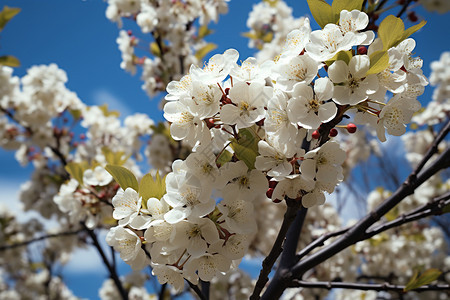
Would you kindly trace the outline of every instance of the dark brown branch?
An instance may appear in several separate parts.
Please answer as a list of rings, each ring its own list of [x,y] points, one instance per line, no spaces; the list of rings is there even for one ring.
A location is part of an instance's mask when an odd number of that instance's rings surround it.
[[[290,287],[295,287],[318,288],[329,289],[336,288],[347,289],[362,290],[385,291],[394,291],[403,293],[405,286],[401,285],[395,285],[387,283],[377,284],[356,283],[340,282],[310,282],[306,281],[294,280]],[[446,291],[450,290],[450,285],[446,284],[440,284],[436,285],[425,285],[411,291],[417,292],[432,291]]]
[[[250,298],[251,300],[255,300],[260,298],[260,294],[262,290],[265,286],[268,280],[268,276],[271,271],[273,266],[283,250],[282,245],[284,241],[289,228],[295,217],[297,213],[300,203],[292,199],[286,199],[287,206],[282,225],[272,248],[268,256],[264,260],[262,264],[262,268],[253,292]]]
[[[343,235],[326,247],[298,262],[290,271],[285,273],[285,277],[280,279],[277,289],[264,293],[262,299],[274,299],[278,298],[293,279],[301,279],[304,273],[319,264],[353,244],[364,239],[366,230],[376,222],[406,197],[412,194],[417,187],[441,170],[450,166],[450,149],[447,149],[435,160],[426,169],[421,172],[414,171],[418,175],[414,177],[410,176],[391,196],[370,213],[353,226]],[[440,141],[439,137],[444,137],[448,132],[448,123],[434,141],[432,146],[423,159],[419,166],[424,165],[435,152]]]
[[[403,14],[404,13],[405,13],[409,5],[412,1],[413,0],[406,0],[401,9],[397,15],[398,19],[399,17],[400,19]]]
[[[46,240],[46,239],[59,237],[66,236],[75,235],[79,233],[84,230],[80,230],[64,232],[46,235],[37,238],[22,242],[8,245],[4,245],[0,246],[0,251],[3,251],[13,249],[20,247],[26,246],[39,241]]]
[[[347,227],[338,231],[328,233],[321,236],[309,244],[298,253],[296,258],[297,262],[309,253],[314,249],[316,248],[324,245],[324,242],[333,237],[336,237],[341,235],[347,232],[351,227]]]
[[[93,244],[101,257],[104,264],[108,270],[110,274],[111,279],[114,281],[115,285],[118,290],[120,295],[123,300],[127,300],[128,298],[128,293],[124,288],[115,268],[113,268],[113,267],[107,258],[98,240],[96,233],[92,230],[87,227],[83,222],[79,222],[92,240]]]
[[[189,281],[190,280],[185,279],[187,283],[188,283],[190,287],[197,295],[201,300],[207,300],[207,299],[200,289],[197,285],[195,285]]]

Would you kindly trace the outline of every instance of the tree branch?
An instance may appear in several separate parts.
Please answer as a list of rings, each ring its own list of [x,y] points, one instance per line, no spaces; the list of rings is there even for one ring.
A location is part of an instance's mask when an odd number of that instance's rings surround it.
[[[94,245],[102,259],[104,264],[108,270],[110,274],[110,277],[114,282],[123,300],[127,300],[128,298],[128,293],[124,288],[115,269],[112,266],[108,260],[98,240],[97,236],[94,231],[90,229],[82,222],[80,222],[81,225],[91,238]]]
[[[301,279],[304,273],[319,264],[353,244],[364,239],[367,229],[376,222],[407,196],[413,193],[415,189],[439,171],[450,166],[450,149],[447,149],[422,172],[415,170],[401,186],[386,200],[370,213],[353,226],[342,236],[329,245],[301,261],[297,263],[281,281],[277,289],[264,293],[262,299],[275,299],[280,297],[284,290],[293,279]],[[448,123],[434,141],[432,146],[419,164],[418,168],[425,164],[436,151],[441,138],[443,139],[448,132]],[[418,173],[418,176],[410,176]]]
[[[75,235],[83,231],[82,229],[78,229],[80,230],[64,232],[46,235],[36,238],[26,241],[18,243],[8,245],[4,245],[0,246],[0,252],[3,251],[13,249],[20,247],[26,246],[33,243],[51,238],[66,236]]]
[[[295,217],[300,204],[299,202],[292,199],[286,198],[287,208],[284,217],[283,222],[277,237],[271,250],[268,256],[264,260],[262,264],[262,268],[253,292],[250,298],[252,300],[256,300],[260,298],[260,294],[268,280],[268,276],[270,273],[274,264],[279,256],[283,250],[282,245],[289,228]]]
[[[295,287],[318,288],[329,289],[336,288],[347,289],[362,290],[385,291],[394,291],[403,293],[405,286],[401,285],[395,285],[387,283],[379,284],[354,283],[342,282],[310,282],[306,281],[294,280],[292,284],[288,287]],[[446,284],[442,284],[438,285],[425,285],[411,291],[417,292],[432,291],[447,291],[450,289],[450,285]]]
[[[189,285],[192,290],[198,295],[201,300],[208,300],[202,292],[198,286],[190,282],[189,280],[185,279],[186,281]]]
[[[412,1],[413,0],[406,0],[401,9],[397,15],[397,18],[401,18],[401,17],[403,14],[407,9],[409,5]]]

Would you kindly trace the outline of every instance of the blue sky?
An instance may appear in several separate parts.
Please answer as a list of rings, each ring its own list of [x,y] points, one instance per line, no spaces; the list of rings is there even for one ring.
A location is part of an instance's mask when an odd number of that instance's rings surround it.
[[[132,76],[120,69],[120,53],[115,42],[119,29],[105,17],[106,2],[99,0],[20,0],[3,0],[2,5],[22,8],[21,13],[14,18],[0,35],[0,55],[9,54],[14,55],[20,59],[22,66],[14,71],[16,75],[23,76],[32,65],[55,63],[66,71],[69,79],[67,87],[78,94],[79,98],[88,104],[100,104],[107,101],[111,108],[122,111],[126,117],[127,113],[142,112],[149,114],[154,120],[162,120],[162,115],[158,108],[159,98],[150,100],[141,88],[142,82],[138,75]],[[240,60],[252,55],[253,50],[247,48],[247,39],[240,35],[247,30],[246,21],[252,5],[259,1],[238,1],[232,0],[229,4],[229,14],[220,17],[219,24],[211,26],[216,33],[206,39],[219,45],[213,53],[221,53],[229,48],[235,48],[241,53]],[[432,14],[420,9],[416,12],[429,22],[424,29],[413,36],[417,42],[416,53],[424,59],[424,74],[429,75],[431,61],[438,59],[442,51],[450,49],[450,44],[448,27],[449,23],[445,15]],[[89,263],[98,259],[96,252],[82,253],[77,256],[76,263],[70,265],[66,274],[70,286],[76,295],[93,299],[97,298],[97,291],[106,274],[102,268]],[[14,159],[14,153],[0,149],[0,188],[8,186],[8,193],[0,201],[11,203],[11,199],[16,199],[20,184],[28,179],[31,168],[22,169]],[[292,0],[286,2],[294,8],[294,16],[308,15],[306,1]],[[421,100],[430,99],[432,89],[428,87]],[[313,28],[317,29],[317,25],[312,20]],[[408,27],[413,24],[406,22]],[[125,29],[130,24],[125,23]]]

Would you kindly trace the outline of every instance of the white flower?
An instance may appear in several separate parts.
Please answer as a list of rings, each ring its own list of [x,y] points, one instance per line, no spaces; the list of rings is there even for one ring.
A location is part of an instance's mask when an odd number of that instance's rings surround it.
[[[219,252],[222,254],[226,257],[232,260],[241,259],[246,253],[250,244],[252,241],[252,236],[250,235],[236,234],[231,236],[230,236],[226,242],[223,246],[222,250]]]
[[[188,253],[194,258],[204,255],[206,252],[208,244],[213,244],[219,241],[219,235],[216,226],[210,219],[206,218],[194,218],[187,221],[182,221],[176,224],[175,230],[175,234],[171,242],[178,247],[182,248],[186,248]]]
[[[216,157],[212,151],[211,147],[209,146],[201,146],[196,149],[196,152],[190,154],[186,159],[186,166],[191,173],[195,176],[201,181],[203,186],[212,184],[218,179],[219,171],[215,161]]]
[[[274,65],[274,61],[266,61],[260,65],[258,64],[257,60],[253,57],[248,57],[245,61],[241,63],[241,66],[235,65],[233,69],[230,71],[230,75],[233,79],[233,81],[242,81],[250,83],[256,82],[265,85],[265,79],[271,75],[271,72]]]
[[[336,61],[328,68],[328,74],[333,83],[338,84],[344,84],[342,85],[336,85],[334,88],[333,100],[339,104],[343,105],[347,104],[354,105],[367,99],[370,94],[374,94],[378,88],[378,83],[377,76],[374,74],[366,75],[370,67],[370,58],[366,55],[355,55],[350,61],[348,66],[343,60]]]
[[[112,203],[114,207],[113,216],[114,219],[119,220],[119,224],[123,226],[130,223],[138,214],[141,207],[142,198],[138,194],[135,190],[129,187],[124,191],[121,189],[118,190],[116,195],[112,198]]]
[[[157,13],[153,6],[149,5],[144,2],[142,2],[141,9],[139,13],[136,17],[136,21],[143,33],[148,33],[152,31],[158,23]]]
[[[311,33],[311,29],[309,19],[305,18],[302,26],[298,29],[293,30],[287,35],[285,44],[283,49],[282,58],[284,55],[295,56],[300,54],[304,50],[305,46],[309,41],[309,38]]]
[[[190,96],[195,104],[192,106],[192,110],[200,119],[204,119],[212,116],[219,112],[219,106],[222,93],[217,84],[209,84],[209,85],[199,81],[192,81],[192,89],[190,93]]]
[[[166,103],[164,107],[164,118],[170,122],[171,122],[170,129],[171,136],[176,140],[185,140],[192,145],[197,141],[210,138],[210,134],[206,125],[193,110],[195,108],[195,104],[192,99],[185,98],[178,101],[170,102]]]
[[[296,84],[292,93],[293,98],[289,102],[287,108],[289,119],[297,123],[307,129],[317,129],[320,125],[333,119],[337,112],[336,105],[332,102],[324,102],[330,100],[333,95],[333,85],[328,78],[324,77],[325,78],[320,78],[315,81],[314,90],[314,94],[310,86],[303,83]]]
[[[87,185],[96,186],[104,186],[109,184],[113,179],[113,178],[103,167],[99,166],[98,166],[93,170],[91,169],[87,169],[83,174],[83,183]]]
[[[189,262],[185,267],[186,270],[194,269],[198,269],[198,276],[201,280],[206,281],[210,281],[221,272],[227,272],[230,268],[231,260],[224,256],[220,254],[205,254],[204,256],[200,257]]]
[[[168,94],[165,96],[165,100],[171,101],[176,100],[178,100],[183,97],[189,96],[192,86],[192,78],[190,74],[187,74],[180,79],[180,81],[172,81],[168,83],[166,90]]]
[[[184,279],[182,271],[177,268],[173,266],[154,264],[152,264],[152,274],[157,277],[159,283],[162,284],[169,283],[175,290],[178,293],[182,292],[184,285]]]
[[[189,173],[185,174],[179,174],[169,173],[166,178],[166,186],[167,194],[164,195],[164,200],[174,209],[172,209],[164,215],[164,219],[170,224],[174,224],[190,216],[193,217],[201,217],[209,213],[214,210],[215,204],[214,200],[211,197],[211,188],[206,185],[202,186],[201,181],[193,175]]]
[[[386,106],[384,106],[379,116],[379,119],[377,127],[377,135],[380,141],[386,141],[385,132],[385,128],[390,135],[399,136],[406,132],[406,128],[405,124],[409,123],[414,113],[419,110],[421,105],[416,99],[410,98],[404,98],[397,95],[388,102]]]
[[[286,94],[280,90],[274,90],[273,96],[268,102],[264,124],[264,128],[266,132],[266,134],[270,136],[270,138],[276,140],[280,143],[293,144],[299,140],[303,140],[303,136],[299,136],[299,131],[295,121],[289,119],[288,106],[288,98]]]
[[[229,90],[229,98],[232,100],[233,104],[228,104],[223,106],[220,113],[221,120],[226,124],[234,125],[235,124],[238,129],[252,126],[256,122],[264,118],[265,112],[264,107],[272,96],[272,88],[264,86],[256,82],[249,85],[244,82],[238,82]]]
[[[132,268],[138,270],[144,268],[146,265],[146,257],[144,252],[141,248],[142,243],[140,237],[133,232],[132,230],[118,226],[110,229],[106,237],[106,242],[116,250],[120,253],[120,257],[126,262],[131,265]]]
[[[218,208],[222,215],[219,219],[219,221],[224,221],[224,225],[233,232],[238,233],[245,234],[252,233],[256,231],[256,223],[253,211],[254,209],[252,203],[248,201],[242,200],[238,198],[230,198],[225,199],[218,204]]]
[[[237,162],[230,162],[221,167],[220,172],[220,176],[227,182],[226,186],[222,189],[222,193],[230,197],[239,197],[251,201],[259,195],[264,194],[268,187],[268,182],[265,175],[261,172],[255,169],[249,171],[246,165],[242,160]]]
[[[316,205],[320,205],[324,204],[326,199],[324,193],[319,189],[317,188],[312,191],[302,196],[302,204],[305,208],[309,208],[314,206]]]
[[[338,143],[334,142],[327,142],[319,148],[317,148],[306,153],[300,167],[302,174],[308,178],[312,179],[316,178],[317,181],[328,183],[336,183],[343,179],[342,168],[341,166],[345,160],[346,156],[345,151],[341,149]]]
[[[190,71],[192,76],[197,80],[204,82],[206,84],[216,84],[224,80],[228,75],[230,71],[236,63],[239,56],[239,52],[234,49],[228,49],[222,54],[217,54],[211,57],[208,62],[203,69],[193,66]]]
[[[292,91],[294,85],[299,82],[303,82],[307,84],[311,83],[317,74],[318,70],[318,63],[307,55],[297,55],[299,56],[289,57],[285,59],[280,59],[276,65],[274,69],[276,83],[276,87],[284,91],[288,92]]]
[[[274,177],[287,176],[292,172],[293,168],[292,164],[288,160],[288,158],[292,158],[296,154],[294,150],[284,148],[280,148],[286,145],[281,145],[277,144],[271,145],[265,141],[260,140],[258,144],[259,153],[260,155],[256,157],[255,168],[261,171],[268,171],[266,175]],[[302,156],[304,153],[304,149],[298,149],[297,154],[298,156]]]
[[[367,27],[369,19],[367,14],[358,10],[353,10],[350,12],[346,10],[341,10],[340,15],[339,24],[342,32],[344,33],[351,32],[355,33],[355,44],[360,45],[370,45],[374,39],[374,32],[372,31],[359,32]]]
[[[313,31],[310,36],[311,42],[307,44],[305,48],[309,56],[318,61],[324,61],[328,60],[332,58],[340,51],[347,50],[351,49],[352,46],[357,44],[355,40],[355,34],[352,32],[348,32],[343,34],[339,26],[335,24],[328,24],[321,30]]]
[[[305,191],[306,193],[314,189],[315,183],[313,180],[305,176],[298,174],[292,174],[294,175],[289,175],[282,179],[278,178],[280,180],[273,191],[272,198],[274,200],[276,199],[283,200],[285,196],[292,199],[296,199],[303,195]]]

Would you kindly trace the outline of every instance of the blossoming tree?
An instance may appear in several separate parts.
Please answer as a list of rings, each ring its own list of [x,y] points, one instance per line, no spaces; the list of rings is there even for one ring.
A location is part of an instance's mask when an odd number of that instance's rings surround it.
[[[443,53],[440,61],[431,63],[433,72],[428,80],[422,71],[423,61],[415,55],[413,34],[426,25],[414,14],[415,1],[335,0],[330,4],[321,0],[307,0],[318,29],[312,31],[313,19],[292,17],[292,10],[281,0],[266,0],[254,6],[247,22],[249,46],[258,50],[255,57],[240,58],[238,50],[230,49],[201,61],[215,46],[203,39],[212,32],[207,25],[227,11],[227,0],[165,1],[108,0],[107,17],[121,26],[123,18],[131,19],[153,40],[145,57],[135,53],[140,41],[131,31],[121,30],[117,40],[122,56],[121,68],[133,73],[142,68],[143,88],[151,97],[162,91],[168,92],[162,101],[165,121],[156,123],[143,113],[127,116],[123,122],[106,106],[88,106],[66,87],[66,73],[54,64],[31,67],[23,78],[14,77],[12,68],[20,62],[13,56],[0,56],[0,146],[14,151],[21,165],[33,164],[34,170],[31,180],[22,185],[20,197],[25,209],[37,211],[44,218],[57,220],[60,228],[48,231],[40,221],[19,222],[5,207],[0,211],[1,253],[0,299],[76,299],[55,271],[58,265],[66,263],[74,249],[93,245],[110,275],[98,292],[102,299],[169,299],[185,292],[201,299],[321,299],[327,296],[339,299],[447,299],[450,289],[450,259],[448,253],[450,198],[448,173],[450,154],[446,137],[450,129],[450,53]],[[380,143],[403,135],[407,158],[413,170],[403,183],[383,156]],[[344,186],[356,196],[365,179],[371,191],[365,201],[367,212],[359,219],[344,224],[339,209],[349,194],[341,195]],[[242,259],[260,260],[260,275],[253,279],[238,267]],[[365,172],[366,161],[376,161],[387,183],[376,189],[374,171]],[[435,88],[432,100],[423,109],[417,99],[430,82]],[[116,252],[135,271],[121,278],[116,269]],[[0,30],[20,10],[5,7],[0,15]],[[447,1],[418,1],[426,7],[448,11]],[[37,259],[28,252],[34,243],[45,240]],[[113,252],[110,256],[101,240],[102,231]],[[161,284],[149,292],[144,284],[150,280]],[[405,15],[414,25],[406,28],[402,19]],[[327,195],[334,195],[336,206],[326,201]],[[139,163],[145,156],[148,166]]]

